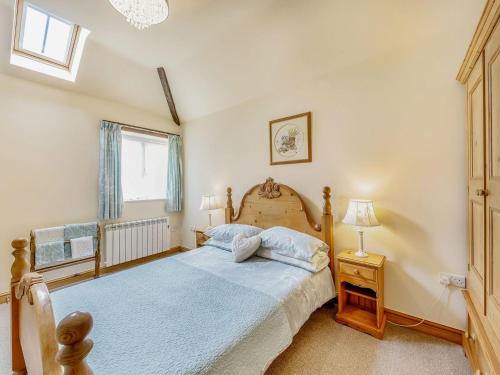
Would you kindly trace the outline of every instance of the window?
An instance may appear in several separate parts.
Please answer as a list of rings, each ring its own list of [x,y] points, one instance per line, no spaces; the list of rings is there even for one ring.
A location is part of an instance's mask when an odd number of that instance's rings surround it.
[[[50,59],[65,66],[69,65],[68,56],[68,52],[78,28],[75,25],[62,20],[41,11],[26,3],[24,15],[21,25],[21,31],[19,41],[19,49],[40,56]]]
[[[23,0],[17,0],[15,20],[15,29],[11,57],[11,64],[72,81],[76,80],[76,73],[78,69],[85,41],[90,32],[82,27],[51,14]]]
[[[123,196],[125,201],[164,199],[166,198],[166,193],[168,154],[168,142],[166,138],[141,134],[133,132],[122,131],[122,182]]]

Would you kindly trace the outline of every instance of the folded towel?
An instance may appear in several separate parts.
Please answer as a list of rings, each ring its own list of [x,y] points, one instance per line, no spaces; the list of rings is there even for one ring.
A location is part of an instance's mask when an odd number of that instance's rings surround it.
[[[91,223],[69,224],[64,226],[64,240],[70,240],[74,238],[77,238],[89,236],[97,236],[97,225],[96,221]]]
[[[65,260],[64,251],[64,241],[55,241],[36,245],[35,262],[35,266],[42,266],[51,264]]]
[[[41,229],[37,229],[33,231],[35,235],[35,240],[37,244],[45,243],[50,242],[63,241],[64,239],[64,227],[60,226],[62,227],[57,227]]]
[[[96,235],[97,236],[97,222],[90,222],[92,223],[70,224],[64,226],[64,240],[69,241],[72,239],[90,236],[94,237],[93,245],[95,249],[97,245]],[[66,242],[64,246],[66,258],[75,258],[72,254],[71,250],[71,246],[69,242]]]
[[[87,237],[75,238],[70,240],[72,258],[76,259],[77,258],[87,257],[93,255],[94,251],[93,240],[93,236],[85,236]]]

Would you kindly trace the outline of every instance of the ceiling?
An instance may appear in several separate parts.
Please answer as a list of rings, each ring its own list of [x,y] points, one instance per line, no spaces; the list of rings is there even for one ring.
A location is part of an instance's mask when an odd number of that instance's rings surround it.
[[[354,0],[169,0],[170,15],[166,22],[143,31],[136,30],[105,0],[29,0],[42,8],[91,30],[75,84],[10,66],[9,59],[14,0],[0,0],[0,72],[64,89],[124,103],[163,116],[170,116],[156,71],[157,66],[165,66],[180,118],[184,121],[204,116],[332,72],[420,42],[434,35],[460,25],[465,22],[453,13],[453,8],[463,6],[472,7],[470,0]],[[484,4],[482,0],[473,5],[474,17],[463,25],[472,31]]]

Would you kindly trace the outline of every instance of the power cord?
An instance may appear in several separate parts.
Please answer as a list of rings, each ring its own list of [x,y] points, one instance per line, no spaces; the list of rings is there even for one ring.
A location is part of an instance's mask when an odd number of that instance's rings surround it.
[[[429,316],[429,314],[433,311],[435,307],[441,300],[443,296],[445,291],[448,289],[448,285],[444,284],[443,289],[439,297],[430,308],[428,312],[429,313],[423,316]],[[396,326],[410,328],[418,326],[425,322],[426,318],[422,318],[418,323],[408,325],[404,325],[393,322],[389,320],[386,321],[391,324]]]

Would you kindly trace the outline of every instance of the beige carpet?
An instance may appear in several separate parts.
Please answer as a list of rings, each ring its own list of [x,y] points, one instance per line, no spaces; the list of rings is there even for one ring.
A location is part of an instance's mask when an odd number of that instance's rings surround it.
[[[273,362],[266,375],[285,374],[289,375],[300,374],[314,375],[319,374],[352,375],[431,375],[459,375],[471,373],[467,360],[460,346],[405,328],[396,327],[388,324],[383,341],[334,322],[332,309],[322,308],[314,313],[296,336],[292,345]]]
[[[319,374],[352,375],[366,375],[370,374],[385,375],[427,375],[454,375],[471,374],[461,347],[411,330],[392,326],[387,327],[385,339],[381,341],[334,322],[332,309],[323,308],[316,312],[296,336],[293,343],[271,366],[266,375],[285,374],[289,375],[300,374],[314,375]],[[3,303],[0,307],[0,375],[10,374],[9,317],[9,305]]]

